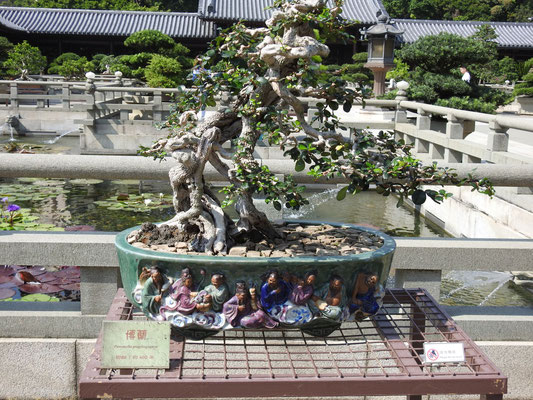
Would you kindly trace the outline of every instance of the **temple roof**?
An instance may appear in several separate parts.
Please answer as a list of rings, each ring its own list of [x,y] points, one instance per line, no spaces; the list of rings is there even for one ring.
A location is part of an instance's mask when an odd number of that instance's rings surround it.
[[[242,19],[247,21],[256,22],[262,22],[266,20],[270,17],[271,11],[266,8],[272,5],[273,0],[199,0],[199,4],[198,13],[206,20],[234,22]],[[377,22],[376,11],[385,9],[380,0],[345,0],[342,16],[346,19],[359,22],[365,24],[372,24]]]
[[[474,34],[480,26],[487,24],[493,27],[498,37],[495,40],[499,47],[512,48],[518,48],[522,47],[533,48],[533,23],[499,22],[465,21],[416,20],[404,19],[395,19],[393,22],[399,29],[404,31],[402,41],[406,43],[412,43],[421,37],[425,36],[438,34],[444,32],[455,34],[464,37]]]
[[[0,24],[9,29],[35,34],[59,34],[105,36],[128,36],[138,31],[148,29],[157,30],[175,38],[194,38],[203,39],[216,37],[214,23],[200,19],[198,13],[152,12],[101,10],[64,9],[0,7]]]

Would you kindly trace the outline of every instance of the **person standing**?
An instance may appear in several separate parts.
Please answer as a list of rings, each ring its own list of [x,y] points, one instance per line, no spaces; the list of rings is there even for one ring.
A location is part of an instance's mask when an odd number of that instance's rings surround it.
[[[462,74],[462,80],[469,84],[471,84],[471,76],[468,70],[465,66],[460,66],[460,71]]]

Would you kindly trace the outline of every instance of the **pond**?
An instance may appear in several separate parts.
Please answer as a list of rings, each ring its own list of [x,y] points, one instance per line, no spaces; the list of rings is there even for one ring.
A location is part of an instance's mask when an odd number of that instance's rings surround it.
[[[19,205],[28,217],[15,226],[16,229],[47,230],[82,230],[119,231],[146,221],[157,222],[169,219],[172,215],[172,206],[169,186],[166,182],[152,181],[111,181],[76,179],[51,179],[23,178],[19,179],[0,179],[0,198],[8,197],[10,202]],[[409,208],[396,208],[396,198],[384,197],[370,191],[351,196],[340,202],[336,200],[337,187],[322,190],[309,190],[307,194],[310,204],[299,211],[285,210],[276,218],[319,220],[364,224],[376,227],[393,236],[426,237],[447,237],[447,233]],[[511,274],[500,272],[453,271],[443,276],[440,301],[445,305],[504,305],[531,306],[533,302],[529,293],[513,284]],[[24,144],[41,153],[77,153],[79,138],[65,136],[53,143],[57,138],[36,137],[24,139]],[[59,293],[61,300],[77,298],[76,291]],[[258,199],[258,206],[267,210],[273,210]],[[9,138],[2,137],[0,141],[6,144]],[[25,298],[25,293],[17,293],[18,298]],[[228,210],[229,214],[235,219],[235,214]],[[3,287],[0,279],[0,294]]]

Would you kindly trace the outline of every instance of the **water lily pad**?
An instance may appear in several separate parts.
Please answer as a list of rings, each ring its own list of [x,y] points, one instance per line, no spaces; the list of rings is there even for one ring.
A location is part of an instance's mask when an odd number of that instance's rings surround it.
[[[40,293],[38,294],[33,294],[25,296],[20,299],[20,301],[33,302],[57,302],[60,300],[59,299],[49,296],[45,294]]]
[[[73,179],[68,181],[74,185],[92,185],[99,184],[103,182],[103,180],[97,179]]]
[[[0,266],[0,276],[8,276],[13,275],[16,271],[16,269],[11,266],[3,265],[4,266]]]
[[[0,288],[0,300],[11,298],[16,294],[16,290],[9,288]]]
[[[58,286],[62,288],[63,290],[67,290],[71,291],[80,290],[80,283],[71,283],[69,284],[59,284]]]
[[[62,289],[58,286],[51,284],[45,283],[41,283],[43,284],[24,284],[19,286],[19,289],[23,292],[31,294],[42,293],[53,293],[60,292]]]
[[[4,276],[0,275],[0,284],[11,282],[13,282],[14,279],[13,276],[5,275]]]

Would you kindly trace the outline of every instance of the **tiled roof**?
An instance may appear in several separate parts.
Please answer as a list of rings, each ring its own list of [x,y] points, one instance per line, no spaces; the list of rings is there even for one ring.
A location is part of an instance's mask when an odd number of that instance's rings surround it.
[[[273,4],[273,0],[199,0],[199,5],[198,12],[204,18],[209,20],[235,22],[233,21],[244,20],[254,22],[260,22],[264,21],[270,17],[272,11],[266,9]],[[376,11],[385,9],[380,0],[346,0],[343,8],[343,12],[342,16],[346,19],[356,21],[367,24],[372,24],[377,22]]]
[[[0,7],[0,24],[7,28],[35,34],[62,34],[108,36],[127,36],[138,31],[147,29],[158,30],[174,38],[211,38],[215,36],[215,23],[201,20],[198,14],[194,13],[120,11],[106,10],[58,9],[34,8]]]
[[[424,36],[437,34],[444,32],[455,34],[465,37],[474,34],[479,26],[485,24],[489,24],[494,28],[498,36],[496,41],[499,47],[509,47],[513,48],[526,47],[533,48],[533,23],[490,22],[470,21],[454,21],[422,20],[395,19],[395,25],[404,32],[402,42],[411,43]]]

